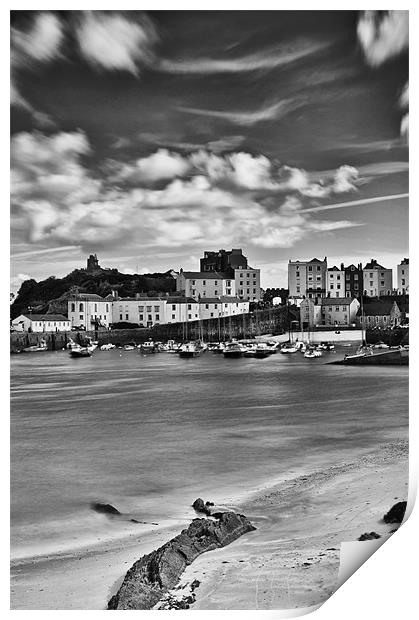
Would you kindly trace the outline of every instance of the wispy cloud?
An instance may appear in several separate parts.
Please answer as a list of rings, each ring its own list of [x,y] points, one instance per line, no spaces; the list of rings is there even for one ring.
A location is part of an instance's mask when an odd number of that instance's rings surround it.
[[[301,212],[306,213],[311,213],[343,208],[365,205],[396,200],[397,199],[403,199],[409,197],[409,193],[404,193],[400,194],[383,196],[367,198],[356,200],[314,207],[302,209]]]
[[[11,254],[11,258],[15,259],[20,258],[26,258],[38,255],[44,254],[55,253],[68,252],[74,250],[79,250],[81,246],[75,245],[68,245],[64,246],[43,249],[35,250],[13,254]]]
[[[273,69],[291,64],[299,60],[323,50],[330,45],[330,42],[297,41],[292,44],[273,47],[251,54],[236,58],[227,58],[219,59],[204,57],[192,59],[188,58],[162,59],[156,64],[155,69],[162,72],[180,74],[190,74],[239,73]]]
[[[294,98],[292,99],[284,99],[276,103],[270,105],[264,106],[260,109],[252,111],[221,111],[179,106],[176,109],[183,112],[195,115],[216,118],[223,120],[229,121],[238,125],[245,126],[252,126],[258,123],[271,120],[278,120],[305,104],[305,98]]]

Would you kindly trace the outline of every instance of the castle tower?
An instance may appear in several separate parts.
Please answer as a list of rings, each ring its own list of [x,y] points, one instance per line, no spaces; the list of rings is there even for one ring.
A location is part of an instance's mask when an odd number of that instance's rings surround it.
[[[98,259],[96,254],[91,254],[87,259],[87,269],[85,269],[89,272],[93,272],[96,271],[100,268]]]

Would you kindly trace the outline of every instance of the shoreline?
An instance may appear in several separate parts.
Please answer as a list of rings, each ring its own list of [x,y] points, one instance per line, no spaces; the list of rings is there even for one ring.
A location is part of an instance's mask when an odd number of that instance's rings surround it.
[[[375,530],[385,535],[393,528],[381,526],[378,521],[398,497],[407,496],[408,472],[407,441],[399,440],[378,447],[373,451],[354,460],[302,475],[266,484],[261,488],[236,498],[234,503],[216,504],[244,513],[258,529],[224,548],[208,553],[197,559],[185,570],[178,588],[182,592],[196,578],[202,582],[195,592],[196,602],[191,605],[191,609],[235,609],[308,607],[319,602],[314,596],[302,595],[301,586],[309,577],[309,568],[316,557],[317,569],[311,577],[318,584],[311,590],[323,599],[329,597],[337,580],[340,541],[354,540],[365,531]],[[186,526],[191,520],[178,520],[172,525],[114,540],[80,553],[62,555],[12,564],[12,609],[105,609],[109,599],[117,590],[126,572],[139,557],[156,549]],[[269,580],[287,579],[286,597],[278,595],[278,587],[271,585],[256,596],[254,583],[266,582],[268,566],[270,573]],[[385,477],[384,496],[377,497],[377,487]],[[334,513],[335,505],[339,506],[338,517]],[[352,517],[348,522],[345,515]]]

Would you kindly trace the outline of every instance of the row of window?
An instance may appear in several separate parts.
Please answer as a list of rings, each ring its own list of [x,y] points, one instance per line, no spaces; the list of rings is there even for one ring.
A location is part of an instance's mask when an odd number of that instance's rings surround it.
[[[230,287],[231,285],[231,280],[226,280],[226,286]],[[191,280],[191,285],[195,286],[196,284],[196,280]],[[206,286],[206,280],[202,280],[202,285],[205,286]],[[217,286],[218,286],[218,280],[214,280],[214,285]]]
[[[84,312],[84,304],[83,302],[79,302],[79,309],[78,307],[79,312]],[[71,303],[71,312],[76,312],[76,305],[73,301],[73,303]],[[94,306],[94,312],[97,313],[98,311],[98,304],[95,303]],[[109,312],[109,304],[106,304],[106,312]]]

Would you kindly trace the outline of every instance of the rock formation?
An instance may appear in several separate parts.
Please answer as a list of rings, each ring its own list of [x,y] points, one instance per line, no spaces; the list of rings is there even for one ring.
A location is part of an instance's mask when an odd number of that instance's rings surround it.
[[[407,505],[407,501],[401,501],[392,506],[392,508],[385,514],[383,518],[385,523],[391,524],[394,523],[398,523],[398,524],[402,523],[406,510]]]
[[[97,512],[101,513],[118,515],[121,514],[120,511],[113,506],[109,504],[100,503],[96,502],[91,504],[91,509]]]
[[[247,532],[255,530],[255,528],[244,515],[231,512],[219,513],[217,520],[208,518],[204,519],[194,519],[188,528],[156,550],[140,558],[130,569],[126,574],[122,584],[117,593],[109,600],[108,609],[152,609],[165,593],[176,585],[186,567],[192,563],[198,556],[207,551],[226,546]]]
[[[371,532],[369,533],[365,533],[361,535],[358,539],[358,541],[363,541],[377,539],[381,538],[381,535],[380,535],[375,532]]]

